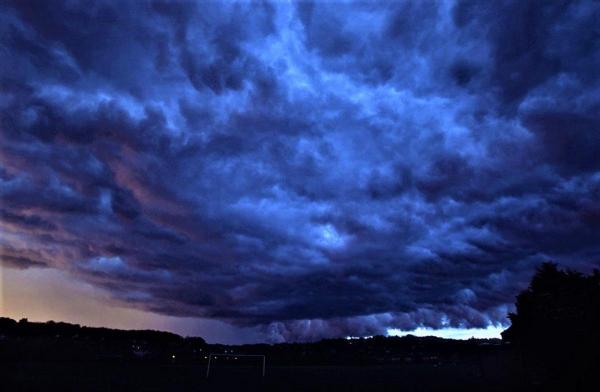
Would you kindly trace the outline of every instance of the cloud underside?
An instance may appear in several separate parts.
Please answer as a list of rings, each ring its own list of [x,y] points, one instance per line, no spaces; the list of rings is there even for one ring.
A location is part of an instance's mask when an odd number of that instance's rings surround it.
[[[92,5],[50,2],[10,1],[0,7],[0,51],[4,53],[0,76],[1,261],[6,267],[59,269],[105,290],[120,304],[169,315],[208,317],[260,328],[276,340],[302,340],[341,335],[371,335],[394,329],[459,327],[476,328],[506,324],[506,312],[538,263],[551,258],[568,267],[587,269],[600,266],[600,58],[599,3],[537,2],[346,4],[230,4],[179,2],[99,2]]]

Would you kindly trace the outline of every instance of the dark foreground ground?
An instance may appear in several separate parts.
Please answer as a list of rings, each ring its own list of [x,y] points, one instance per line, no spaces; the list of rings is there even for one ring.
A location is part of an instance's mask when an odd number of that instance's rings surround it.
[[[457,364],[414,364],[342,366],[267,366],[265,378],[260,377],[260,367],[215,368],[207,380],[205,366],[167,364],[126,364],[51,362],[33,362],[2,365],[2,386],[0,390],[7,391],[199,391],[235,390],[246,391],[271,390],[290,391],[304,390],[425,391],[493,391],[548,390],[547,386],[536,385],[535,380],[524,380],[518,377],[518,370],[506,363],[495,363],[491,361],[483,365]]]

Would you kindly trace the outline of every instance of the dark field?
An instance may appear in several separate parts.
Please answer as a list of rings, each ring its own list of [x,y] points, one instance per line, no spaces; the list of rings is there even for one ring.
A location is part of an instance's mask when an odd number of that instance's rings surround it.
[[[504,359],[501,364],[492,360],[479,364],[417,364],[338,366],[268,366],[265,378],[260,377],[260,368],[251,366],[241,367],[216,367],[207,380],[205,365],[123,364],[60,362],[34,362],[2,365],[2,383],[6,391],[44,391],[51,390],[74,391],[191,391],[214,390],[388,390],[403,391],[498,391],[519,390],[521,386],[514,369]],[[528,390],[534,385],[530,383]]]

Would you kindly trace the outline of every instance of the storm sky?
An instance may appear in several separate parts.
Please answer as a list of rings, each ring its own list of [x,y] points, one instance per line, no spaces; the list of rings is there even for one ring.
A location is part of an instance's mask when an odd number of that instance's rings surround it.
[[[324,337],[384,334],[389,330],[505,327],[515,296],[527,283],[537,265],[547,259],[584,272],[600,265],[600,3],[591,1],[373,2],[261,2],[33,1],[13,0],[0,4],[0,250],[5,299],[19,297],[15,291],[63,277],[65,284],[84,286],[102,306],[140,311],[148,317],[179,319],[231,328],[230,341],[242,340],[250,330],[256,340],[275,341],[312,340]],[[55,288],[56,302],[68,306],[77,299]],[[44,298],[34,296],[20,305],[23,312]],[[21,285],[8,283],[9,275],[23,280]],[[49,309],[48,319],[63,315]],[[116,314],[111,325],[121,325]]]

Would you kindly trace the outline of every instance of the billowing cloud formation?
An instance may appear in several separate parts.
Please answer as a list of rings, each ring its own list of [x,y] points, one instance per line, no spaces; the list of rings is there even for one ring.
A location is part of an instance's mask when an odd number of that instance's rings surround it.
[[[98,2],[94,3],[10,1],[0,7],[1,107],[0,169],[2,220],[1,254],[4,266],[60,269],[109,292],[123,304],[169,315],[211,317],[241,325],[260,326],[275,339],[298,340],[327,336],[373,334],[396,328],[482,327],[506,323],[506,312],[539,261],[550,259],[585,270],[600,264],[600,14],[598,2],[410,2],[389,4],[287,3]]]

